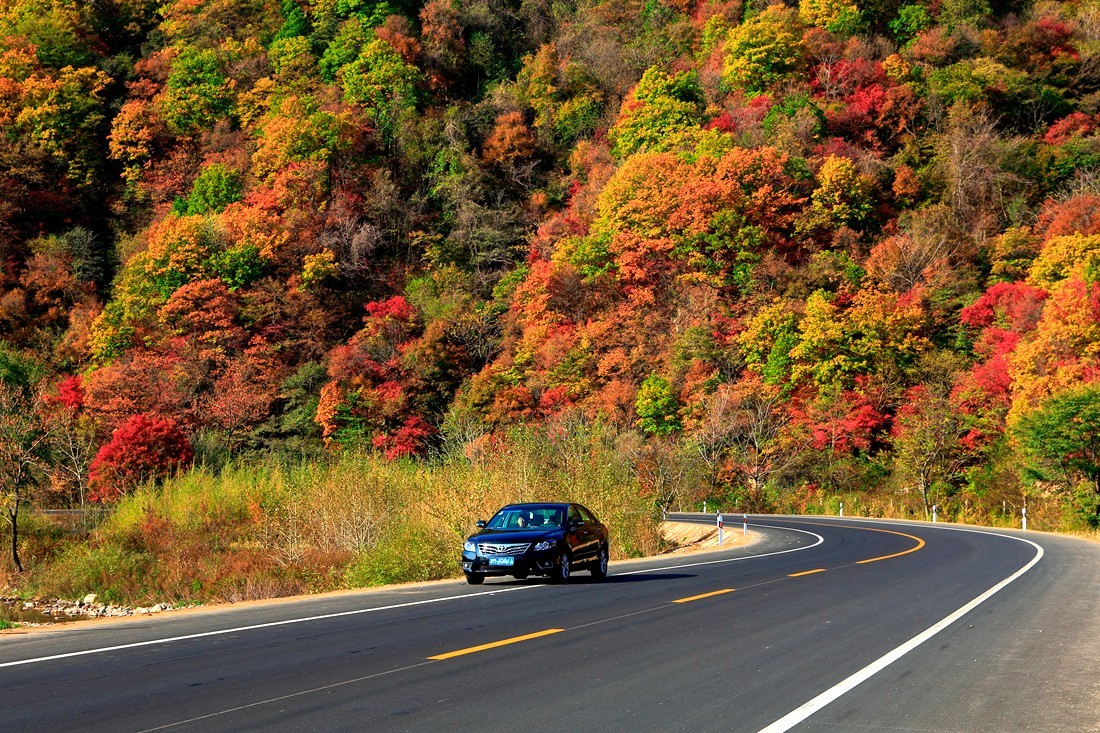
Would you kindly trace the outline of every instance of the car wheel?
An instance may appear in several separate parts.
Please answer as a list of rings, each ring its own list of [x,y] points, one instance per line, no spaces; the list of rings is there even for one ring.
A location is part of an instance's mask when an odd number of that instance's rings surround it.
[[[593,563],[590,569],[592,577],[598,580],[605,578],[607,573],[608,563],[608,550],[605,544],[600,549],[597,558]]]
[[[571,571],[570,564],[571,561],[568,552],[563,552],[560,557],[558,562],[554,567],[551,573],[550,579],[552,583],[568,583]]]
[[[465,573],[466,581],[467,579],[468,584],[475,585],[481,585],[484,581],[484,576],[479,574]]]

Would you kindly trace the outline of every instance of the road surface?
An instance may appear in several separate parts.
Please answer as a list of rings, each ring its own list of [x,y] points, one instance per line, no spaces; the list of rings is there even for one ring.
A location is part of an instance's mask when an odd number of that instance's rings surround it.
[[[0,716],[4,731],[467,731],[473,729],[504,731],[997,731],[1100,731],[1100,544],[1054,535],[872,520],[752,516],[748,523],[761,539],[748,547],[662,559],[613,563],[608,579],[598,584],[581,571],[568,586],[496,578],[477,588],[454,581],[163,615],[120,623],[85,623],[53,631],[0,635]],[[726,531],[741,532],[741,515],[726,517]]]

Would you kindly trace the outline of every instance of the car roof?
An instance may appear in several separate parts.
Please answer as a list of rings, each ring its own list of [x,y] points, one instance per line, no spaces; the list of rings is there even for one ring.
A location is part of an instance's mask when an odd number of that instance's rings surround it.
[[[553,508],[566,507],[571,505],[571,502],[528,502],[524,503],[518,503],[505,505],[503,508]]]

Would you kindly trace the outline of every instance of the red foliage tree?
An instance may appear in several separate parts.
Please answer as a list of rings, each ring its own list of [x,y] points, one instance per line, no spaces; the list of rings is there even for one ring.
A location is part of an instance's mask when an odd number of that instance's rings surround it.
[[[1038,221],[1037,232],[1046,240],[1059,236],[1078,233],[1085,235],[1100,234],[1100,194],[1082,193],[1061,201],[1049,201],[1044,208]]]
[[[437,431],[425,420],[419,416],[414,415],[405,419],[401,427],[391,434],[377,434],[372,441],[372,445],[377,449],[384,450],[385,457],[389,460],[411,457],[422,454],[427,446],[427,442]]]
[[[89,497],[92,501],[107,502],[116,500],[129,489],[144,481],[162,477],[172,470],[193,460],[193,452],[187,437],[174,420],[142,413],[131,417],[115,429],[109,442],[100,448],[91,464],[89,472]]]
[[[83,385],[83,379],[81,375],[73,375],[62,379],[57,383],[58,394],[56,398],[57,403],[72,411],[79,410],[84,405],[85,391]]]
[[[989,288],[976,302],[960,311],[960,320],[964,325],[980,328],[986,328],[996,325],[1020,333],[1034,329],[1041,317],[1043,304],[1047,296],[1045,290],[1023,283],[998,283]]]
[[[1074,112],[1053,123],[1047,131],[1043,141],[1050,145],[1061,145],[1068,141],[1075,136],[1086,136],[1092,134],[1097,128],[1096,121],[1092,116],[1081,112]]]

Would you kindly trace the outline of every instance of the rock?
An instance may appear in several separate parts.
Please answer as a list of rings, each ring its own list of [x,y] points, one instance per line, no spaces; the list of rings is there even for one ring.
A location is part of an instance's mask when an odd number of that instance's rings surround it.
[[[90,605],[95,603],[97,599],[97,594],[93,593],[89,593],[84,597],[82,603]]]

